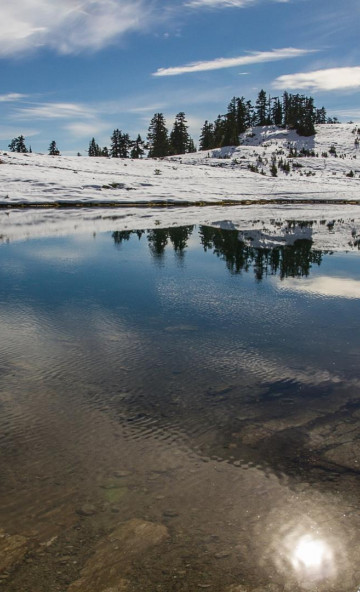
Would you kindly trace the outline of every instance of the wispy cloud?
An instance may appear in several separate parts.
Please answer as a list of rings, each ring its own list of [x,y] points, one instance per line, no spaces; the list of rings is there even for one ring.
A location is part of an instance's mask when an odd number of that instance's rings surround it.
[[[273,84],[273,88],[303,89],[307,89],[329,91],[345,89],[356,89],[360,88],[360,67],[342,67],[338,68],[323,69],[310,72],[303,72],[285,75],[276,78]]]
[[[89,122],[77,122],[69,123],[63,127],[75,137],[79,137],[80,138],[85,137],[94,136],[94,134],[102,133],[109,130],[109,124],[99,121],[93,121]]]
[[[303,56],[316,50],[299,49],[290,47],[290,48],[275,49],[270,51],[258,52],[251,52],[247,55],[231,58],[218,58],[214,60],[193,62],[184,66],[165,68],[159,68],[152,76],[172,76],[187,73],[215,70],[265,62],[275,61]]]
[[[0,102],[15,102],[27,97],[29,95],[26,95],[18,93],[7,93],[9,94],[0,95]]]
[[[219,8],[236,7],[241,8],[254,5],[259,3],[259,0],[190,0],[185,2],[185,6],[193,8],[201,8],[205,7],[212,8]],[[290,0],[271,0],[280,3],[286,3]]]
[[[19,128],[15,126],[0,126],[0,140],[4,140],[6,141],[18,136],[21,134],[25,136],[26,138],[35,136],[41,133],[37,130],[29,128]]]
[[[151,10],[151,3],[141,0],[63,0],[59,2],[49,2],[49,0],[11,0],[11,2],[0,2],[0,57],[8,56],[45,46],[51,47],[59,53],[65,54],[89,50],[94,51],[102,48],[129,31],[140,29],[145,26]]]
[[[95,113],[91,108],[75,103],[41,103],[35,105],[16,109],[14,114],[17,119],[59,119],[82,118],[89,118],[93,117]]]

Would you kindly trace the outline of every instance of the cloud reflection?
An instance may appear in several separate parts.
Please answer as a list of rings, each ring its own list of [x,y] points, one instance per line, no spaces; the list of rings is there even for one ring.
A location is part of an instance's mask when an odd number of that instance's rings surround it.
[[[301,279],[300,281],[295,279],[288,279],[279,285],[280,289],[284,289],[329,297],[338,297],[352,299],[360,299],[360,281],[358,280],[337,277],[325,276],[322,276],[311,279]]]

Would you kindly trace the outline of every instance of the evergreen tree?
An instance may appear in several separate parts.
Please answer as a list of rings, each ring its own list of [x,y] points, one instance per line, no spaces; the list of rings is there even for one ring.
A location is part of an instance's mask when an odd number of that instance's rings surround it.
[[[224,142],[225,132],[225,123],[224,118],[222,115],[218,115],[218,116],[214,123],[214,147],[220,147],[224,145],[223,140]]]
[[[119,154],[120,158],[128,158],[129,156],[130,145],[131,143],[130,139],[129,134],[120,132],[119,141]]]
[[[107,147],[106,146],[102,148],[101,152],[101,156],[105,157],[109,157],[109,151]]]
[[[164,116],[162,113],[155,113],[151,121],[148,132],[148,138],[149,152],[148,156],[151,158],[168,156],[170,147],[169,144],[168,132]]]
[[[111,139],[110,154],[112,158],[120,158],[121,146],[120,148],[121,143],[121,139],[122,133],[119,129],[115,129],[112,134]]]
[[[301,117],[298,123],[297,127],[297,131],[300,135],[304,136],[308,136],[315,135],[315,129],[314,125],[316,116],[314,105],[314,99],[311,97],[304,97],[303,100],[302,110]]]
[[[88,152],[88,156],[93,157],[97,157],[101,156],[101,149],[99,145],[96,142],[94,138],[93,137],[89,144]]]
[[[316,118],[315,123],[318,124],[325,124],[327,119],[326,111],[324,106],[319,109],[316,109]]]
[[[230,103],[229,102],[227,113],[224,120],[223,127],[223,136],[221,146],[235,146],[239,145],[239,139],[237,111],[237,101],[236,97],[233,97]]]
[[[170,134],[170,150],[172,154],[186,154],[190,138],[184,112],[179,112],[176,116],[174,123],[173,128]]]
[[[256,125],[256,116],[254,108],[250,100],[249,99],[246,103],[246,118],[245,120],[246,128],[253,127],[251,126]]]
[[[236,99],[236,113],[237,131],[238,135],[245,132],[247,128],[247,117],[248,119],[247,111],[247,107],[244,96]]]
[[[206,120],[203,126],[200,134],[199,145],[199,150],[209,150],[215,147],[214,129],[214,125]]]
[[[143,140],[142,139],[140,134],[139,133],[136,140],[132,142],[132,146],[131,153],[130,155],[132,159],[138,159],[143,157],[144,155],[144,151],[145,145]]]
[[[276,96],[273,100],[272,113],[272,119],[273,123],[277,126],[281,126],[283,122],[283,111],[281,103],[279,98]]]
[[[195,153],[197,151],[196,148],[196,147],[192,138],[189,138],[189,139],[186,151],[188,153]]]
[[[53,155],[56,156],[60,155],[60,152],[58,148],[57,149],[56,141],[54,140],[52,141],[51,142],[48,151],[49,151],[49,155]]]
[[[268,109],[266,92],[263,90],[261,90],[258,95],[256,102],[256,125],[262,126],[267,125],[268,117]]]
[[[8,146],[11,152],[25,153],[29,152],[28,151],[25,144],[25,139],[23,135],[20,135],[19,137],[12,139],[9,145]]]

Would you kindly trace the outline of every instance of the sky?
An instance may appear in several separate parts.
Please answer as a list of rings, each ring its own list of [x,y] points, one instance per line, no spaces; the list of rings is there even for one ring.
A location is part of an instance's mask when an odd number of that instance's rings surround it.
[[[316,107],[325,106],[329,116],[336,116],[342,121],[360,121],[360,46],[358,39],[360,20],[360,4],[357,0],[149,0],[0,0],[0,149],[7,149],[10,140],[22,133],[34,152],[47,152],[50,142],[54,139],[62,154],[86,154],[90,139],[94,136],[99,146],[109,146],[112,131],[118,128],[134,137],[139,133],[145,138],[152,115],[157,112],[164,113],[170,131],[177,112],[185,111],[190,131],[196,142],[205,119],[212,121],[225,111],[232,96],[242,96],[255,102],[259,90],[264,89],[272,96],[279,96],[285,90],[314,96]]]

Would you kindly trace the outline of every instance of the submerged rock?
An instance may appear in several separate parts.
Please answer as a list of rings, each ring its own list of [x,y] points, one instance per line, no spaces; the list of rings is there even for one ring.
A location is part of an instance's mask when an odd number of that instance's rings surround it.
[[[160,544],[168,538],[168,529],[163,525],[137,519],[133,519],[121,525],[99,542],[95,549],[94,555],[88,560],[81,573],[81,578],[70,585],[68,592],[123,592],[127,590],[129,582],[127,578],[133,562],[138,558],[143,560],[143,554]]]
[[[16,566],[24,557],[28,550],[28,539],[20,535],[10,535],[6,533],[0,528],[0,574],[7,570],[9,570]]]
[[[124,478],[128,477],[132,475],[132,473],[131,471],[123,470],[116,470],[118,471],[114,471],[113,476],[118,479]]]
[[[96,506],[93,506],[95,505],[88,503],[86,503],[75,511],[81,516],[90,516],[94,515],[97,511]]]

